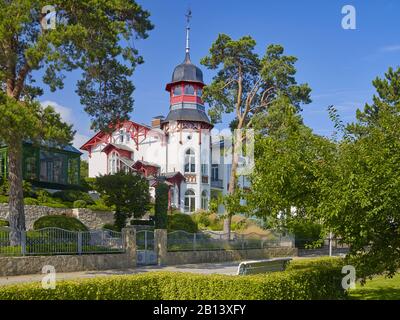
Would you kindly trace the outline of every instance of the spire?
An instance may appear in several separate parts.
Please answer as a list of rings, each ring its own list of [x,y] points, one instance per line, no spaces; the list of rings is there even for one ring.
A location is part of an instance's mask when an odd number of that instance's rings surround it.
[[[192,18],[192,14],[191,9],[188,9],[188,10],[185,16],[186,16],[187,25],[186,28],[186,56],[185,60],[190,60],[189,54],[190,54],[189,38],[190,28],[190,19]]]

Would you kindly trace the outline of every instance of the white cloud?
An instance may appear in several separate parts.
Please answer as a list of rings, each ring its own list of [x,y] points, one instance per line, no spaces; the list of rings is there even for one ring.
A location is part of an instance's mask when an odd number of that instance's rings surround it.
[[[79,133],[76,133],[74,137],[73,144],[73,146],[79,150],[80,147],[90,139],[90,137]],[[87,153],[84,152],[82,156],[82,159],[87,159]]]
[[[381,52],[395,52],[400,51],[400,44],[396,45],[385,46],[381,48],[380,49]]]
[[[55,111],[61,115],[62,120],[68,123],[69,124],[74,124],[74,121],[73,110],[54,101],[48,100],[41,102],[42,107],[52,106],[55,110]],[[84,134],[80,133],[78,128],[74,128],[78,130],[75,134],[74,139],[72,143],[74,147],[78,149],[86,142],[90,139],[90,137]],[[85,153],[82,157],[84,159],[88,158],[87,157]]]
[[[69,108],[61,105],[54,101],[47,100],[40,103],[43,107],[52,106],[55,110],[55,111],[61,115],[62,120],[70,124],[72,124],[73,123],[72,118],[72,110]]]

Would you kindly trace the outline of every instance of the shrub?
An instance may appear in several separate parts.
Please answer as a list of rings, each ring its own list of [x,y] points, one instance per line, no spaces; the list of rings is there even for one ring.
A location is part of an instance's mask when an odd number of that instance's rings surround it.
[[[209,212],[202,210],[200,210],[191,215],[192,220],[196,222],[197,224],[199,229],[204,229],[208,230],[217,231],[223,230],[223,221],[217,214]]]
[[[104,224],[102,228],[103,229],[111,230],[114,231],[118,231],[118,232],[120,231],[117,226],[116,226],[112,224]]]
[[[289,267],[287,271],[256,275],[242,276],[214,275],[205,275],[179,272],[175,273],[169,272],[152,272],[133,275],[104,277],[92,279],[83,279],[76,281],[58,281],[55,290],[42,289],[41,284],[37,283],[14,285],[0,287],[0,300],[55,300],[172,300],[292,300],[344,299],[348,296],[341,286],[341,259],[335,259],[321,263],[293,263],[294,267]]]
[[[154,228],[155,224],[153,220],[144,220],[134,219],[130,221],[130,224],[133,225],[138,225],[153,226]]]
[[[78,200],[83,200],[88,204],[92,205],[95,203],[94,201],[88,193],[77,190],[62,190],[64,191],[60,191],[53,193],[52,197],[57,198],[65,202],[72,202],[72,203]]]
[[[182,230],[190,233],[194,233],[198,231],[198,227],[197,225],[193,220],[190,215],[186,214],[176,213],[175,214],[169,215],[168,218],[168,230],[171,231],[178,230]]]
[[[35,196],[36,195],[36,191],[35,193],[32,187],[32,184],[29,182],[24,180],[23,183],[23,196],[29,198],[27,197],[31,198]]]
[[[73,202],[73,208],[86,208],[87,204],[88,203],[84,200],[77,200]]]
[[[27,205],[39,205],[39,201],[37,199],[28,197],[26,198],[24,198],[24,204]]]
[[[0,227],[5,227],[9,226],[9,222],[6,220],[0,219]]]
[[[323,237],[322,230],[322,226],[316,223],[306,220],[292,220],[288,225],[288,231],[295,235],[295,246],[298,248],[319,247],[322,245]]]
[[[0,195],[7,196],[9,191],[9,184],[8,180],[3,178],[4,177],[0,177]]]
[[[51,202],[51,194],[47,191],[43,189],[38,189],[36,193],[37,195],[37,199],[42,205],[42,203],[46,203]]]
[[[73,217],[64,216],[60,215],[52,215],[48,216],[45,216],[40,218],[34,222],[34,227],[33,225],[34,230],[36,230],[44,228],[54,227],[63,229],[71,231],[87,231],[88,229],[81,221]]]
[[[96,178],[91,178],[87,177],[83,178],[81,177],[80,185],[83,190],[86,191],[91,191],[95,190],[95,184]]]
[[[8,197],[0,194],[0,203],[8,203],[9,200]]]
[[[155,193],[155,204],[154,208],[155,212],[154,219],[155,217],[155,227],[158,229],[166,229],[167,227],[168,215],[168,193],[169,189],[167,185],[165,183],[161,183],[156,186]]]
[[[93,205],[87,205],[87,208],[92,210],[95,211],[114,211],[114,209],[113,208],[106,205],[102,199],[97,199]]]
[[[55,208],[70,208],[73,206],[69,203],[65,203],[51,202],[43,202],[45,203],[40,203],[41,206],[45,206]]]

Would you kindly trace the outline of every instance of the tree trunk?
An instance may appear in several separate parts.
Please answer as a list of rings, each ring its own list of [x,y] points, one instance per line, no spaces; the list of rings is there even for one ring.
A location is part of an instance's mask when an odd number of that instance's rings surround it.
[[[234,145],[232,159],[232,164],[230,177],[229,184],[228,192],[230,195],[234,194],[236,186],[237,180],[237,170],[238,166],[239,154],[241,147],[241,129],[235,131],[236,136],[234,140]],[[231,230],[232,212],[228,212],[227,217],[224,221],[224,231],[227,235],[227,239],[230,240],[231,236]]]
[[[23,196],[22,157],[22,141],[11,141],[8,145],[9,163],[8,181],[10,185],[9,194],[9,221],[11,230],[10,235],[10,239],[11,245],[20,245],[21,235],[21,231],[25,231],[25,218]]]

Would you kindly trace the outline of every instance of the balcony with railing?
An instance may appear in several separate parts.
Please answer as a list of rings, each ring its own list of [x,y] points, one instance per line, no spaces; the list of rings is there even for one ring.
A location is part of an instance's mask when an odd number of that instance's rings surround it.
[[[223,180],[219,180],[213,179],[211,181],[211,187],[214,188],[223,189]]]

